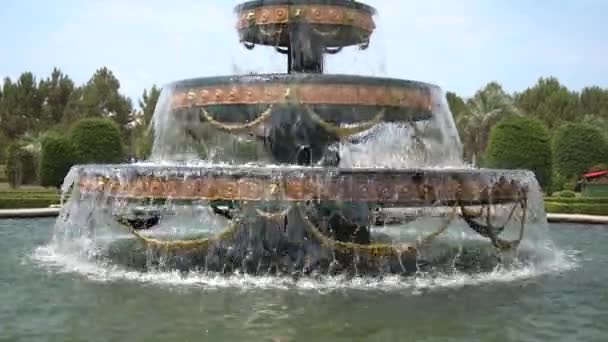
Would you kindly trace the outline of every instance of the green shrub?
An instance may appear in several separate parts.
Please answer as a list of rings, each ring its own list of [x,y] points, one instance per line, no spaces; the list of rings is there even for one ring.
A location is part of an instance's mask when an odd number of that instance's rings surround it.
[[[574,192],[575,192],[577,185],[577,181],[568,181],[564,183],[563,187],[563,191]]]
[[[597,172],[601,171],[605,171],[608,170],[608,165],[603,163],[602,163],[591,166],[587,171],[589,173]]]
[[[608,197],[598,197],[594,198],[590,197],[579,197],[573,198],[557,197],[553,196],[551,197],[546,197],[544,202],[555,202],[569,204],[583,203],[590,204],[608,204]]]
[[[6,169],[6,173],[9,184],[13,187],[29,184],[35,184],[37,176],[35,161],[35,157],[32,152],[25,150],[22,142],[13,142],[8,148],[8,152]]]
[[[74,151],[71,142],[68,138],[57,135],[48,135],[43,138],[40,165],[40,183],[42,186],[46,186],[59,188],[62,184],[64,179],[70,168],[75,162]]]
[[[578,177],[586,171],[590,167],[601,163],[608,160],[608,143],[600,130],[585,124],[569,123],[559,127],[555,133],[553,140],[554,162],[556,171],[570,179],[574,177]]]
[[[4,164],[6,162],[7,148],[9,144],[8,141],[8,139],[3,136],[1,132],[0,134],[0,164]]]
[[[6,166],[4,165],[0,165],[0,183],[6,183],[7,181],[6,170]]]
[[[546,212],[550,213],[573,214],[596,215],[608,215],[608,203],[574,203],[552,202],[545,202],[545,206]]]
[[[576,193],[573,191],[568,190],[564,190],[559,193],[559,197],[564,198],[574,198],[576,197]]]
[[[542,187],[546,189],[551,184],[552,168],[552,157],[550,139],[548,131],[540,121],[530,118],[518,116],[511,116],[498,123],[491,131],[488,146],[486,151],[485,160],[486,165],[491,168],[510,169],[524,169],[533,171]]]
[[[79,121],[72,127],[70,134],[72,144],[74,148],[75,162],[78,164],[103,163],[118,163],[123,161],[123,146],[120,129],[114,122],[108,119],[96,118],[87,118]]]
[[[552,174],[551,183],[551,192],[559,192],[565,189],[564,186],[568,181],[567,177],[564,176],[553,170]]]

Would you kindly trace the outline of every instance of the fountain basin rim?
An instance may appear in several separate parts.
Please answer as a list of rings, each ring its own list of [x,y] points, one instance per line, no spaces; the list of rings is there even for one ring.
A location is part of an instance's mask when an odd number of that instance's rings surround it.
[[[163,166],[153,167],[126,165],[93,165],[76,167],[71,170],[79,175],[78,184],[83,194],[103,194],[108,197],[126,199],[170,198],[177,200],[219,200],[265,202],[335,201],[351,202],[386,203],[390,206],[402,205],[411,207],[442,205],[472,205],[517,202],[527,199],[529,171],[486,170],[396,169],[373,169],[367,168],[349,169],[311,167],[262,167],[240,166],[224,167],[212,164],[205,166]]]
[[[486,168],[464,167],[457,166],[449,167],[429,167],[407,168],[379,167],[357,167],[345,168],[321,166],[304,166],[292,164],[257,164],[253,163],[243,164],[217,163],[202,161],[187,160],[181,161],[159,160],[152,160],[129,164],[78,164],[73,166],[72,169],[83,170],[87,169],[91,171],[95,169],[117,170],[121,169],[176,170],[214,170],[221,172],[228,170],[236,170],[248,173],[254,172],[271,171],[299,172],[318,171],[323,171],[334,174],[363,174],[367,173],[390,174],[414,173],[457,174],[477,174],[487,176],[500,175],[519,176],[526,177],[535,175],[532,171],[523,169],[500,169]]]
[[[289,74],[285,73],[267,73],[265,74],[252,74],[230,75],[192,78],[179,80],[166,84],[165,88],[178,89],[206,86],[223,85],[229,83],[239,84],[272,83],[314,84],[322,83],[326,84],[355,85],[393,86],[397,87],[427,89],[432,90],[441,90],[440,86],[420,81],[383,77],[367,76],[344,74],[318,74],[296,73]]]

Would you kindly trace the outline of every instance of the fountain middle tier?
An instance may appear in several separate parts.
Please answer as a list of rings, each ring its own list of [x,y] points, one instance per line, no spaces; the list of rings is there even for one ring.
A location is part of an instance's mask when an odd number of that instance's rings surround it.
[[[408,148],[415,149],[428,159],[442,160],[461,156],[455,147],[460,145],[454,124],[439,87],[420,82],[386,78],[345,75],[303,74],[267,74],[202,78],[180,81],[165,87],[155,114],[155,129],[157,138],[153,160],[173,159],[187,145],[197,152],[190,159],[210,159],[223,162],[242,162],[269,159],[269,163],[339,166],[344,153],[335,151],[348,144],[359,146],[370,140],[391,139],[381,132],[393,126],[393,137],[410,142],[395,149],[395,153],[406,154]],[[211,157],[232,148],[236,150],[216,159]],[[236,145],[248,145],[240,154]],[[410,155],[405,159],[416,160],[415,156]],[[256,149],[265,153],[255,153]]]

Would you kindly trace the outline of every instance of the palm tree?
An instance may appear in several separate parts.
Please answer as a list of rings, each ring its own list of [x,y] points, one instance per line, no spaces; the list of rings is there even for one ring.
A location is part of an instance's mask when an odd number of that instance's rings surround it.
[[[456,122],[464,147],[465,160],[470,161],[474,163],[482,157],[488,142],[489,134],[491,128],[502,119],[510,115],[521,115],[511,96],[506,93],[499,84],[495,82],[491,82],[482,89],[477,92],[466,104],[466,110],[458,117]]]

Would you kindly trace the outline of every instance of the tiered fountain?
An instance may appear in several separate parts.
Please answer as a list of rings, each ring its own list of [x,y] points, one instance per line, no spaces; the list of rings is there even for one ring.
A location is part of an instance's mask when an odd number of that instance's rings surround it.
[[[360,275],[409,274],[447,262],[452,266],[478,266],[491,259],[489,266],[521,247],[525,226],[545,220],[542,210],[531,210],[539,205],[538,187],[532,174],[522,171],[479,170],[465,167],[460,158],[460,142],[441,90],[435,86],[418,82],[383,78],[324,74],[324,56],[352,46],[367,49],[374,29],[374,8],[352,0],[255,0],[237,6],[237,27],[242,44],[248,49],[270,47],[287,56],[287,73],[204,78],[176,82],[164,88],[154,118],[155,142],[151,162],[128,165],[94,165],[73,167],[63,188],[72,191],[58,222],[57,240],[65,242],[83,238],[94,244],[92,257],[142,268],[176,268],[184,271],[304,275],[312,273]],[[391,216],[397,223],[385,223]]]

